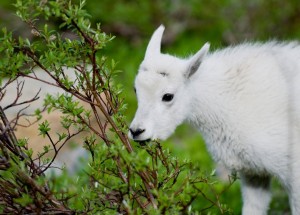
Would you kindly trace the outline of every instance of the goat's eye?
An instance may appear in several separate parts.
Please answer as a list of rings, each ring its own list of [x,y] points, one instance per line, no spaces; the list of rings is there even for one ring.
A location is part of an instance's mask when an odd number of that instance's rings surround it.
[[[173,101],[171,100],[174,98],[174,94],[172,94],[166,93],[168,94],[164,94],[162,98],[162,101],[167,102]]]

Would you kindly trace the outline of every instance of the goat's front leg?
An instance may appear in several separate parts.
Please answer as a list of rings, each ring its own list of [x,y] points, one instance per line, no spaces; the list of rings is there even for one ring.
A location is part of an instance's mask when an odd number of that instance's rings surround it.
[[[270,185],[270,177],[268,176],[261,176],[245,174],[241,173],[242,192],[243,200],[243,207],[242,214],[245,215],[263,215],[267,214],[268,209],[271,198]]]

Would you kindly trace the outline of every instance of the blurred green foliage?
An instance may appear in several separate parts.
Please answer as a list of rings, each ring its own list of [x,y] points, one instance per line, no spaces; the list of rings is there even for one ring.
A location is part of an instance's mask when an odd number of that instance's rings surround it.
[[[196,52],[207,40],[211,43],[213,49],[245,41],[263,41],[271,39],[286,40],[297,40],[300,36],[300,5],[298,0],[255,0],[251,1],[233,0],[168,0],[164,1],[156,0],[118,0],[114,1],[106,0],[87,0],[85,9],[92,15],[92,25],[99,21],[103,30],[117,37],[104,50],[106,54],[113,57],[118,63],[117,67],[124,71],[119,77],[124,86],[124,96],[129,105],[126,114],[129,122],[132,118],[136,108],[136,102],[133,87],[134,78],[139,64],[142,60],[146,45],[154,29],[162,23],[167,26],[163,42],[163,50],[179,56],[186,56]],[[182,159],[189,159],[193,162],[198,163],[202,172],[209,172],[215,167],[206,151],[205,146],[199,134],[187,126],[181,126],[174,135],[165,143],[172,153]],[[0,0],[0,26],[9,26],[17,34],[26,34],[30,36],[30,32],[24,32],[22,26],[10,12],[12,8],[10,0]],[[236,214],[240,214],[241,204],[238,182],[222,195],[222,199],[232,208]],[[281,211],[273,214],[280,214],[287,210],[287,197],[281,193],[281,186],[274,182],[276,200],[272,202],[273,211]]]

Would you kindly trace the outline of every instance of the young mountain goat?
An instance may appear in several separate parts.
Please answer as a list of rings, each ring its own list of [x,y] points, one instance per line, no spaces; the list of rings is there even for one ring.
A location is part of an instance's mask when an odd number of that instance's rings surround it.
[[[136,141],[145,141],[151,139],[165,139],[171,135],[179,124],[186,120],[190,122],[198,128],[205,140],[208,149],[216,162],[222,163],[230,169],[239,173],[242,185],[243,207],[243,214],[255,215],[266,214],[271,197],[270,186],[270,177],[274,176],[280,180],[288,192],[291,210],[294,215],[300,214],[300,46],[297,42],[285,43],[269,42],[265,44],[244,44],[211,53],[208,53],[210,44],[205,44],[195,55],[187,59],[180,59],[160,52],[161,40],[164,29],[161,25],[154,33],[148,45],[144,59],[140,66],[135,82],[136,91],[138,102],[138,108],[134,119],[130,127],[129,136]]]

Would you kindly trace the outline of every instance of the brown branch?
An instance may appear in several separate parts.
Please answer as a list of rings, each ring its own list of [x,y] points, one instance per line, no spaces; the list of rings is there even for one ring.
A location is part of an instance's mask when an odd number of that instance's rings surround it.
[[[72,18],[72,24],[84,39],[90,46],[92,49],[92,53],[93,54],[89,55],[92,65],[94,75],[95,73],[103,87],[104,86],[104,82],[100,75],[100,73],[98,69],[97,70],[96,57],[95,41],[85,33],[83,32],[76,22]],[[92,93],[98,104],[98,106],[109,122],[121,140],[124,144],[127,150],[130,154],[133,150],[131,145],[127,137],[123,134],[122,133],[113,121],[109,114],[108,113],[103,107],[101,104],[101,100],[98,96],[96,91],[92,91]],[[89,79],[86,79],[89,89],[93,89],[89,81]],[[68,16],[67,14],[64,15]],[[108,95],[107,98],[109,98]]]
[[[51,204],[53,206],[58,209],[62,212],[71,214],[71,210],[70,210],[67,208],[60,202],[48,191],[44,189],[44,188],[37,184],[35,180],[34,180],[25,173],[23,171],[19,170],[17,173],[18,178],[24,182],[24,184],[26,184],[33,188],[33,189],[37,191],[47,199]]]
[[[10,148],[11,152],[12,152],[18,156],[23,160],[27,157],[21,150],[17,144],[17,139],[13,131],[10,126],[10,123],[7,118],[2,107],[0,105],[0,117],[4,125],[5,126],[3,130],[1,128],[2,132],[1,136],[6,137],[7,139],[7,141],[5,141],[7,147],[8,146]]]
[[[154,209],[158,209],[158,208],[152,193],[151,190],[151,189],[149,185],[145,180],[143,180],[144,186],[145,186],[148,198],[150,201]]]
[[[124,183],[128,184],[128,179],[127,179],[122,171],[120,161],[120,157],[115,157],[115,159],[117,166],[118,172],[120,177],[123,181]]]
[[[54,150],[54,154],[51,160],[46,166],[47,167],[43,167],[45,168],[39,172],[38,171],[38,175],[43,174],[46,170],[50,168],[50,167],[53,163],[58,155],[59,152],[66,143],[72,138],[77,135],[84,130],[82,129],[74,133],[70,135],[70,133],[66,138],[62,144],[57,148],[56,145],[61,141],[56,141],[58,142],[54,143],[51,137],[47,131],[46,134]]]

